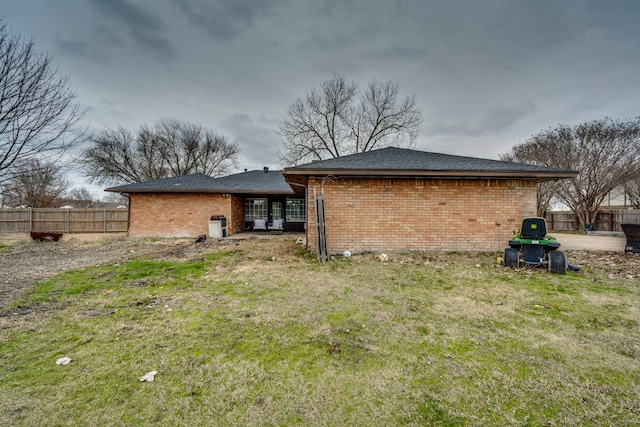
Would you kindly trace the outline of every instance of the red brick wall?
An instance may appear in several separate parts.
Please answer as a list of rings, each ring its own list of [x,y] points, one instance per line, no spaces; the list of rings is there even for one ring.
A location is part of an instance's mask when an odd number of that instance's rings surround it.
[[[229,233],[231,234],[238,233],[244,231],[244,198],[232,195],[231,198],[231,218],[227,217],[228,221]]]
[[[458,179],[375,179],[342,178],[325,182],[324,187],[328,251],[341,253],[345,249],[352,251],[402,251],[425,250],[470,251],[492,251],[504,249],[524,216],[534,216],[536,212],[536,182],[531,180],[506,180],[486,179],[480,180]],[[314,189],[319,196],[323,180],[311,177],[308,183],[307,224],[308,249],[315,250],[316,241]]]
[[[230,223],[233,223],[231,201],[236,197],[231,195],[196,193],[132,193],[130,197],[130,212],[129,235],[133,237],[153,236],[158,237],[193,237],[203,234],[208,234],[208,223],[212,215],[225,215]],[[229,227],[229,233],[238,232],[237,227]]]

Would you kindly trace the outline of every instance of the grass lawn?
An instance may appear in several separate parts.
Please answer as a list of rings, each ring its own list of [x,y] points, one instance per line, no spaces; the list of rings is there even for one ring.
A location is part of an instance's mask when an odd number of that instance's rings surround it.
[[[146,425],[187,426],[230,425],[379,426],[402,425],[638,425],[640,418],[640,281],[612,277],[595,266],[561,276],[538,270],[511,271],[496,264],[496,254],[391,254],[389,262],[381,262],[373,255],[358,255],[321,264],[289,239],[276,240],[255,240],[180,263],[140,259],[123,264],[67,272],[39,286],[0,318],[0,425],[35,426]],[[158,371],[154,382],[142,382],[138,379],[150,371]],[[73,359],[69,365],[55,365],[61,356]]]

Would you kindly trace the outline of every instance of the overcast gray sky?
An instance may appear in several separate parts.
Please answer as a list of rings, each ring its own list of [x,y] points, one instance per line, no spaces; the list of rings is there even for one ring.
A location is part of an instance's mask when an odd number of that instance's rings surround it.
[[[337,72],[365,86],[371,79],[398,81],[403,96],[415,94],[425,122],[416,149],[492,159],[540,131],[561,123],[570,125],[601,118],[628,119],[640,115],[640,1],[522,0],[163,0],[2,0],[4,21],[26,38],[34,37],[37,49],[52,53],[61,73],[70,76],[80,103],[89,108],[86,120],[95,131],[120,125],[133,130],[162,118],[178,118],[216,130],[241,146],[239,170],[277,166],[281,140],[277,130],[289,104]]]

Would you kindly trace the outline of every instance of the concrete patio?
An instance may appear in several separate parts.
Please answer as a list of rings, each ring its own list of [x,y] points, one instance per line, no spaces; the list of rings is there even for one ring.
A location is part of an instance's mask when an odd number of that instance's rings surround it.
[[[623,252],[625,247],[626,241],[625,236],[590,234],[567,234],[551,232],[550,234],[560,242],[562,250],[583,250],[616,251]]]

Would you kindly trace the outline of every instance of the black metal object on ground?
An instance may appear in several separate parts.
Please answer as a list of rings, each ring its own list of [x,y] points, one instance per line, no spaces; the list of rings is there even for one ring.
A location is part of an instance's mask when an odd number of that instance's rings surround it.
[[[57,241],[62,237],[63,233],[43,232],[32,232],[30,233],[32,240],[36,241],[45,242],[50,242]]]
[[[624,251],[626,255],[628,252],[635,253],[640,253],[640,224],[620,224],[625,236],[626,240],[625,248]]]

